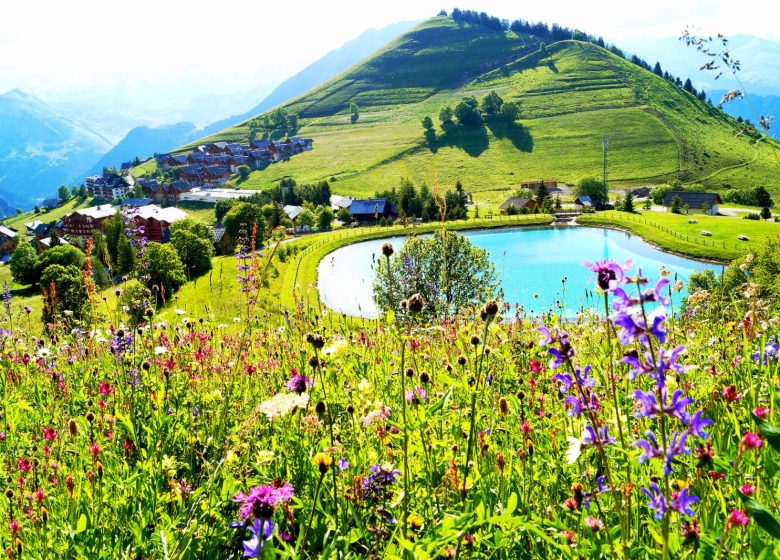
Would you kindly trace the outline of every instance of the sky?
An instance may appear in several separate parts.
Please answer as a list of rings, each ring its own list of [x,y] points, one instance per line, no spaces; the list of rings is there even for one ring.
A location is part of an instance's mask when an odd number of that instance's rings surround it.
[[[45,98],[80,96],[85,87],[93,86],[96,91],[126,90],[129,83],[143,90],[144,84],[196,92],[228,93],[244,88],[281,81],[370,27],[377,28],[400,21],[424,19],[443,9],[461,8],[482,10],[502,18],[550,21],[578,28],[616,42],[624,38],[677,36],[688,23],[706,32],[749,33],[780,42],[780,25],[764,11],[770,0],[744,0],[737,2],[722,0],[648,0],[640,2],[621,0],[548,0],[544,2],[508,0],[391,0],[387,2],[299,0],[294,2],[173,0],[86,0],[21,2],[4,0],[0,22],[0,92],[17,86]]]

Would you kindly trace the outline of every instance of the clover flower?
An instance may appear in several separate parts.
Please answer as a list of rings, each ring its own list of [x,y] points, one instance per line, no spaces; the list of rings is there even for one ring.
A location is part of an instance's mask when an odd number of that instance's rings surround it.
[[[240,514],[243,519],[248,520],[252,518],[269,519],[275,510],[280,504],[287,503],[291,500],[294,495],[294,487],[289,483],[284,483],[278,486],[265,484],[254,487],[247,493],[238,493],[234,496],[233,501],[239,503],[239,508]]]

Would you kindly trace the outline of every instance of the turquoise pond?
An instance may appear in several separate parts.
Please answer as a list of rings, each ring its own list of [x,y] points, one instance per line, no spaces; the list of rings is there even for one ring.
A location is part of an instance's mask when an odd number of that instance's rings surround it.
[[[563,315],[571,316],[583,307],[602,306],[601,299],[594,303],[586,294],[593,287],[592,273],[581,263],[601,259],[612,259],[621,262],[629,259],[642,268],[643,275],[655,281],[662,265],[672,272],[671,280],[680,279],[685,283],[692,272],[709,268],[720,274],[722,265],[703,262],[666,253],[648,244],[639,237],[618,230],[571,226],[556,227],[483,230],[464,233],[475,245],[487,250],[501,278],[505,302],[521,305],[528,313],[537,314],[563,307]],[[381,253],[382,244],[389,241],[398,251],[405,241],[404,236],[356,243],[337,250],[325,256],[318,267],[318,286],[322,302],[332,310],[354,316],[377,317],[377,309],[372,298],[372,283],[375,276],[374,264]]]

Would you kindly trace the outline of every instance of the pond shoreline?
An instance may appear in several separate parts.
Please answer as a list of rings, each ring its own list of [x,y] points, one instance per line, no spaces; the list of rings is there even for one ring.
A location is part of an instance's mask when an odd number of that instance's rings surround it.
[[[579,299],[570,300],[572,286],[578,299],[580,286],[587,286],[583,262],[604,259],[633,260],[645,270],[663,267],[678,273],[684,282],[695,271],[705,269],[719,270],[723,263],[673,253],[646,241],[641,235],[613,227],[587,227],[577,223],[553,226],[538,223],[529,225],[506,224],[499,228],[472,227],[466,233],[475,245],[487,251],[503,278],[502,282],[508,301],[518,303],[533,313],[545,313],[565,298],[578,309],[582,303]],[[373,235],[371,239],[344,240],[340,244],[329,243],[317,257],[316,271],[318,304],[334,312],[355,317],[375,317],[376,311],[368,296],[374,275],[373,268],[383,240],[391,239],[397,252],[406,239],[415,235],[432,235],[436,228],[413,232],[403,231],[386,232],[390,235]],[[553,278],[571,282],[562,289],[549,281]]]

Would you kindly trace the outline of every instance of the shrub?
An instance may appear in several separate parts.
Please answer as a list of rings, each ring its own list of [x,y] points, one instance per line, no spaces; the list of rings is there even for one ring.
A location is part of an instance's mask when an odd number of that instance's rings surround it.
[[[426,239],[415,237],[408,240],[400,251],[387,260],[381,260],[374,285],[374,297],[379,309],[402,313],[401,302],[414,294],[420,294],[425,303],[424,314],[427,318],[452,316],[470,305],[474,305],[499,294],[499,284],[494,265],[490,261],[486,251],[473,245],[465,236],[451,232],[436,234]]]
[[[162,301],[164,301],[182,285],[186,282],[184,266],[175,248],[169,244],[162,244],[154,242],[148,244],[146,248],[145,261],[146,286],[153,291],[158,290]]]

